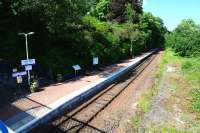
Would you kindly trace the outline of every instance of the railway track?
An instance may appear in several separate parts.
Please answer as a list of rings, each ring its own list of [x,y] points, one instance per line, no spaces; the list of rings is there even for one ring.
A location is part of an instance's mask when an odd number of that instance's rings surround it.
[[[102,130],[97,128],[90,125],[90,122],[95,120],[95,117],[107,107],[112,101],[116,99],[117,101],[117,97],[135,80],[153,60],[156,56],[156,54],[154,54],[142,62],[130,72],[125,74],[112,84],[92,98],[88,101],[84,103],[80,106],[71,111],[66,111],[59,116],[58,116],[51,121],[47,124],[40,125],[40,126],[36,128],[31,131],[33,133],[39,133],[37,132],[46,133],[50,132],[55,133],[63,133],[61,132],[76,133],[80,132],[87,133],[106,133],[106,131],[102,131]]]

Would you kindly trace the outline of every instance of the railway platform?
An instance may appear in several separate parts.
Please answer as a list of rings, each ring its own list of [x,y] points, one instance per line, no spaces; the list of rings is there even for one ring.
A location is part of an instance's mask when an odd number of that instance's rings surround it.
[[[90,75],[81,77],[77,79],[66,82],[50,85],[52,86],[45,87],[40,91],[26,96],[16,101],[5,107],[0,109],[0,119],[5,123],[9,130],[9,132],[27,132],[37,125],[46,121],[58,112],[65,108],[70,108],[77,102],[82,99],[87,95],[89,95],[96,91],[100,89],[104,86],[114,81],[115,79],[135,66],[141,61],[151,55],[155,51],[150,51],[152,52],[145,53],[139,56],[132,59],[126,60],[120,63],[111,65],[104,68],[100,72],[96,72]]]

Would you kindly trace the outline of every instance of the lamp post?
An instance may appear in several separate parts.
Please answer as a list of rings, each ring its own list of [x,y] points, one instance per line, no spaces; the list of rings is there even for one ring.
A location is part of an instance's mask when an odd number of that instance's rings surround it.
[[[131,44],[130,49],[131,58],[133,58],[133,40],[131,40]]]
[[[26,55],[28,61],[29,58],[28,45],[28,41],[27,37],[28,39],[28,35],[33,35],[34,33],[35,32],[30,32],[28,33],[18,33],[18,35],[24,35],[25,37],[26,51]],[[28,84],[30,87],[30,72],[28,69]]]

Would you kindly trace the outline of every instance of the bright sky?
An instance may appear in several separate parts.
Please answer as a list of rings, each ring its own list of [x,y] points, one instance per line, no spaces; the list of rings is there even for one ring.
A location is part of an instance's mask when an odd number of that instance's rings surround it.
[[[144,0],[144,6],[143,4],[144,11],[153,13],[154,15],[163,19],[166,26],[167,26],[168,30],[173,30],[181,21],[182,20],[188,18],[192,18],[196,23],[200,24],[200,0]]]

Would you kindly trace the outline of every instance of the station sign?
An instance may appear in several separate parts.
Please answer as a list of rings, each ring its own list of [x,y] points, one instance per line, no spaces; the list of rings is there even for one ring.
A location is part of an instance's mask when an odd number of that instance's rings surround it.
[[[81,70],[81,67],[78,65],[74,65],[71,67],[73,67],[75,71]]]
[[[13,71],[11,72],[15,72],[13,73],[17,72],[17,68],[15,68],[11,70]]]
[[[12,78],[13,76],[15,79],[15,77],[27,75],[27,72],[25,71],[21,71],[23,72],[16,72],[12,74]]]
[[[36,63],[35,59],[29,59],[25,60],[21,60],[21,64],[22,66],[29,65],[34,65]]]
[[[25,70],[28,71],[32,70],[32,65],[27,65],[26,67],[25,65]]]
[[[93,65],[98,65],[99,63],[99,58],[98,57],[94,57],[93,60]]]

